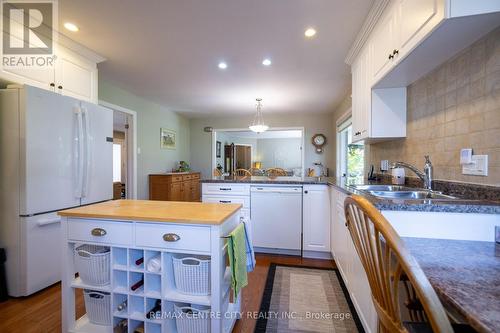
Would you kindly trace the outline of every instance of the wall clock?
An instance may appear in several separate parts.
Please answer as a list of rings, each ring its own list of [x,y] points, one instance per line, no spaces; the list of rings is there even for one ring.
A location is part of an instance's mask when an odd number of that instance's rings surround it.
[[[317,153],[322,153],[323,149],[323,147],[326,143],[326,137],[322,134],[315,134],[312,138],[312,143],[315,147],[317,149],[315,149]]]

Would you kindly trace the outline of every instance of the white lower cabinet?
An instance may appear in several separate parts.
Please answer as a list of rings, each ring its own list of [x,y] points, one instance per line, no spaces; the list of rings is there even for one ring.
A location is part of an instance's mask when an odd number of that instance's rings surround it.
[[[306,251],[323,252],[330,252],[330,202],[328,185],[303,185],[303,244],[304,256],[310,256]]]
[[[346,225],[344,210],[344,200],[348,195],[332,186],[329,189],[330,193],[331,225],[331,251],[342,277],[361,322],[366,332],[373,333],[377,332],[377,317],[371,296],[371,293],[366,274],[357,253]]]

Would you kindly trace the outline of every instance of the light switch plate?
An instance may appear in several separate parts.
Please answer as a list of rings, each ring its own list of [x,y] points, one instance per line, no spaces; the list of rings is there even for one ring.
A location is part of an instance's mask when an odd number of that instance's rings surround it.
[[[488,155],[472,155],[472,163],[462,165],[462,174],[466,175],[470,175],[487,176],[488,174]]]

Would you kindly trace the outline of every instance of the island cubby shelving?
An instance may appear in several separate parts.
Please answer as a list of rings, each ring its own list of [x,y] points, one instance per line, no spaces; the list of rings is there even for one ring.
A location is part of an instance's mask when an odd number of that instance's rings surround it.
[[[116,326],[126,323],[127,328],[124,332],[133,333],[139,327],[143,327],[145,333],[184,333],[177,330],[174,305],[210,309],[210,332],[230,333],[240,313],[240,299],[230,301],[232,295],[230,270],[227,266],[227,243],[224,237],[240,223],[239,214],[235,213],[219,224],[198,224],[158,221],[138,221],[72,217],[62,215],[62,231],[64,236],[63,251],[64,260],[62,286],[63,332],[72,332],[113,333]],[[194,295],[181,292],[176,288],[172,257],[180,256],[209,258],[211,262],[210,275],[210,295]],[[99,245],[109,247],[110,284],[97,286],[85,283],[78,275],[74,259],[74,249],[82,244]],[[98,325],[90,322],[87,314],[75,320],[75,289],[84,289],[110,294],[110,302],[108,310],[111,314],[111,323],[107,325]],[[161,270],[156,266],[149,270],[147,265],[153,257],[156,263],[160,262]],[[147,318],[146,314],[158,305],[156,314]]]

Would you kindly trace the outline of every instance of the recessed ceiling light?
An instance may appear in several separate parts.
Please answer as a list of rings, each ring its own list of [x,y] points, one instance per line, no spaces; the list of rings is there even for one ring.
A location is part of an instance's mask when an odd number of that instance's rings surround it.
[[[64,22],[64,27],[68,30],[74,32],[80,31],[79,30],[78,26],[70,22],[66,22],[65,24]]]
[[[272,63],[270,59],[267,58],[263,60],[262,63],[264,66],[270,66]]]
[[[304,35],[309,38],[310,38],[316,35],[316,30],[313,28],[309,28],[305,31]]]
[[[218,65],[219,69],[225,69],[227,68],[227,64],[224,62],[220,62]]]

